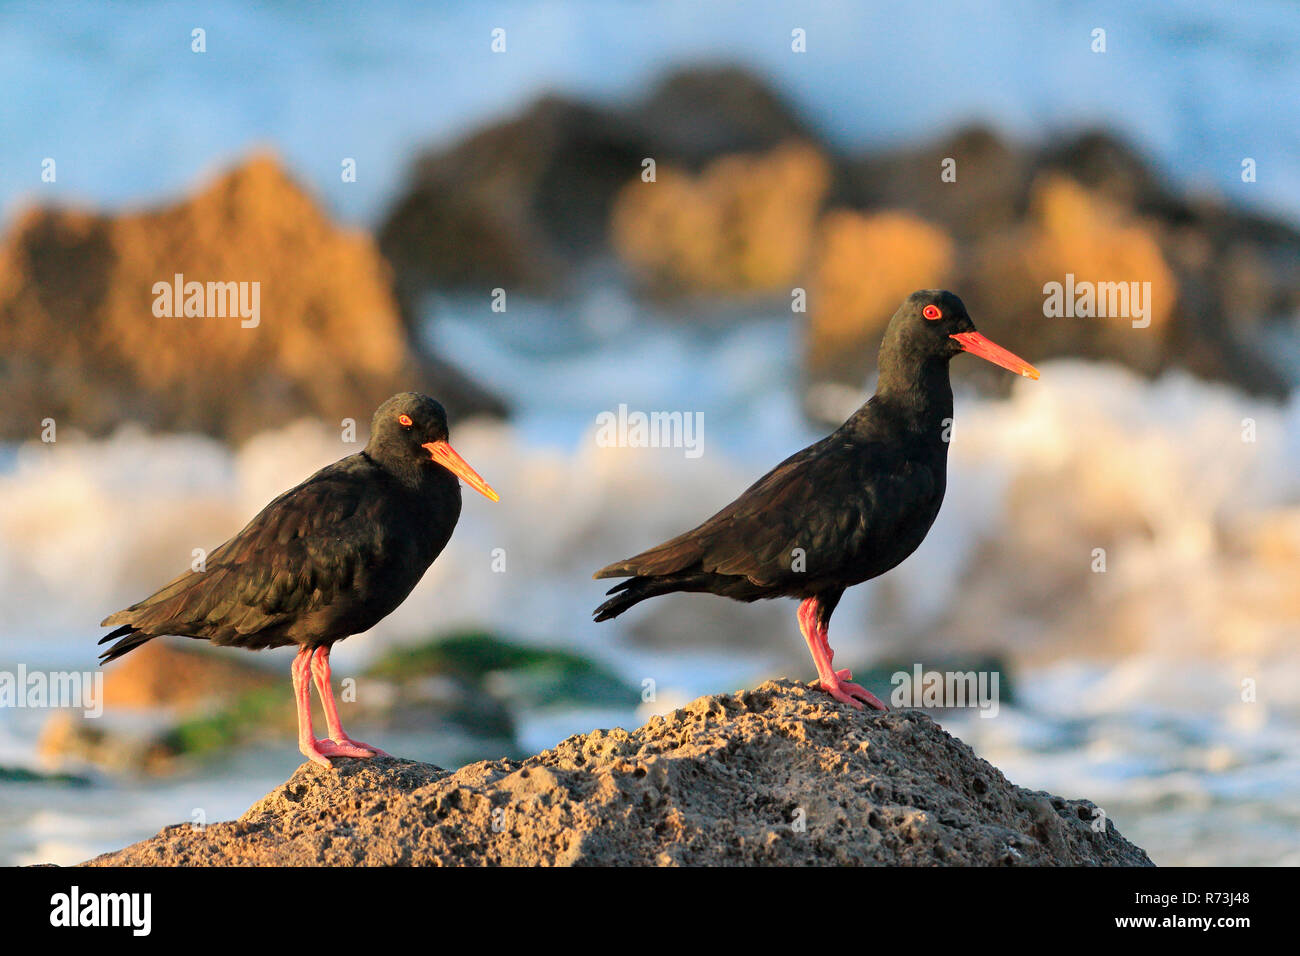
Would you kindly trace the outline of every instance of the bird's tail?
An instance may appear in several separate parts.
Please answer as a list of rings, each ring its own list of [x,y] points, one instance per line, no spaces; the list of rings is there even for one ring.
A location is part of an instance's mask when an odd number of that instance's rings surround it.
[[[103,665],[120,657],[152,639],[154,635],[146,634],[132,625],[127,624],[117,628],[99,640],[100,645],[116,638],[120,638],[117,642],[101,653],[99,664]]]
[[[618,583],[606,593],[613,596],[594,610],[594,621],[601,622],[616,617],[633,606],[649,598],[662,594],[683,591],[697,591],[706,588],[708,575],[694,574],[678,574],[674,575],[631,577]]]

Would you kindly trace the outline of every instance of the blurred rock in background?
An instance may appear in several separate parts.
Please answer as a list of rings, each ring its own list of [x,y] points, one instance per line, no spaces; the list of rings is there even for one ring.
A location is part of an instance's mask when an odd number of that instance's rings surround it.
[[[1149,377],[1175,367],[1275,399],[1288,392],[1291,376],[1270,353],[1266,329],[1290,322],[1300,302],[1300,233],[1285,223],[1236,210],[1214,199],[1174,195],[1147,161],[1116,137],[1096,130],[1041,146],[1013,144],[985,127],[972,127],[920,146],[858,155],[838,154],[762,81],[734,67],[671,72],[644,101],[623,110],[551,97],[416,162],[411,183],[379,232],[408,312],[429,291],[520,286],[534,295],[566,296],[574,267],[614,254],[642,295],[705,311],[709,299],[774,307],[806,284],[805,371],[810,389],[828,383],[864,388],[884,325],[903,296],[918,287],[950,286],[964,297],[981,329],[1039,361],[1065,356],[1114,360]],[[1151,282],[1149,326],[1134,329],[1129,318],[1050,317],[1044,314],[1044,284],[1065,281],[1068,273],[1079,282]],[[983,389],[1006,390],[1006,378],[968,363],[955,373]],[[656,182],[641,181],[644,158],[656,160]],[[946,160],[954,161],[955,181],[940,179]]]
[[[639,176],[644,158],[693,173],[720,156],[737,152],[769,149],[786,140],[810,136],[791,108],[763,82],[738,67],[697,67],[671,73],[642,100],[626,110],[578,102],[558,96],[541,97],[510,120],[485,126],[451,146],[428,151],[415,161],[406,190],[378,229],[380,247],[395,267],[399,298],[410,315],[423,294],[436,289],[509,287],[544,294],[564,290],[570,267],[606,251],[609,216],[616,195]]]
[[[438,394],[453,415],[503,411],[498,400],[443,361],[420,352],[399,321],[387,266],[368,235],[336,226],[271,156],[257,154],[182,201],[141,212],[113,215],[38,207],[21,215],[0,243],[0,378],[6,399],[0,411],[0,437],[31,439],[47,416],[90,435],[103,435],[129,420],[159,429],[198,431],[236,441],[250,436],[274,420],[311,414],[335,422],[349,416],[366,426],[376,406],[395,391],[418,389]],[[173,283],[176,273],[187,282],[260,282],[257,324],[246,328],[240,315],[192,316],[157,317],[154,283]]]
[[[713,161],[697,177],[670,165],[658,167],[655,182],[631,181],[617,195],[611,222],[613,247],[632,272],[638,287],[654,297],[703,296],[788,296],[804,270],[821,201],[829,184],[829,163],[816,148],[792,141],[764,154],[730,154]]]
[[[1271,398],[1286,394],[1291,376],[1270,350],[1269,331],[1289,326],[1300,303],[1300,231],[1210,199],[1175,195],[1146,161],[1109,133],[1091,132],[1043,147],[1015,145],[978,126],[918,147],[854,156],[837,154],[764,82],[732,66],[671,72],[640,102],[613,108],[552,96],[416,160],[408,186],[378,230],[378,240],[336,227],[273,159],[259,154],[174,206],[115,216],[37,208],[18,218],[0,245],[0,373],[7,394],[0,434],[20,438],[48,415],[99,435],[125,420],[240,439],[266,425],[266,413],[364,419],[383,396],[413,387],[439,394],[454,416],[505,410],[489,389],[414,344],[429,293],[501,288],[544,297],[567,297],[576,267],[613,258],[625,269],[635,292],[688,313],[730,302],[732,319],[790,304],[797,288],[807,288],[804,373],[811,395],[825,384],[864,389],[884,325],[901,298],[916,287],[951,287],[962,295],[981,329],[1038,362],[1065,356],[1114,360],[1149,377],[1176,367]],[[198,281],[260,281],[261,327],[244,330],[236,318],[154,319],[151,288],[179,273]],[[1069,275],[1079,282],[1150,282],[1149,327],[1134,329],[1129,319],[1045,316],[1044,287]],[[984,389],[1006,390],[1007,378],[965,362],[955,375]],[[655,160],[655,182],[641,179],[646,158]],[[813,401],[806,407],[814,418],[835,418]],[[956,180],[940,179],[948,159]]]

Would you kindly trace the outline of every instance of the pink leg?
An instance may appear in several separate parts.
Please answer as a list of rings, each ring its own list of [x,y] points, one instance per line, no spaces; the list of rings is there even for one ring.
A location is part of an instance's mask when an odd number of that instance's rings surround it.
[[[829,644],[827,629],[819,621],[819,605],[816,598],[807,598],[800,604],[797,615],[801,631],[808,645],[817,668],[821,687],[837,700],[861,710],[863,702],[873,709],[884,711],[888,709],[880,700],[860,685],[847,681],[852,675],[848,669],[834,671],[833,666],[833,652]]]
[[[297,709],[298,723],[298,739],[300,751],[312,761],[326,768],[332,767],[327,755],[321,750],[314,736],[312,726],[310,690],[311,686],[308,676],[311,661],[309,648],[302,646],[293,662],[291,671]]]
[[[386,757],[391,756],[376,747],[351,739],[343,730],[332,691],[329,657],[330,647],[318,647],[311,658],[311,669],[325,713],[330,741],[320,741],[321,749],[330,756],[345,756],[363,758],[378,756]]]

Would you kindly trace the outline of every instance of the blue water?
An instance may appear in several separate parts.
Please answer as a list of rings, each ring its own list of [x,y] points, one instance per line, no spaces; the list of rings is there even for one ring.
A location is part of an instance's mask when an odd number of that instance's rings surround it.
[[[272,145],[340,217],[373,224],[396,193],[415,149],[517,111],[530,98],[551,90],[612,102],[634,99],[667,67],[685,62],[728,60],[748,66],[781,89],[824,135],[843,148],[909,143],[979,119],[1027,140],[1051,139],[1063,130],[1096,124],[1120,131],[1148,151],[1176,182],[1265,208],[1300,213],[1300,125],[1294,121],[1300,93],[1300,6],[1286,2],[1235,3],[1230,0],[1158,0],[1154,2],[916,2],[908,4],[733,2],[446,2],[433,4],[376,0],[362,4],[214,2],[198,10],[166,2],[4,4],[0,13],[0,208],[50,198],[112,206],[159,201],[257,145]],[[1258,182],[1240,182],[1240,162],[1246,155],[1258,161]],[[797,27],[807,31],[807,53],[791,53],[790,34]],[[340,162],[357,159],[358,182],[341,183]],[[191,53],[191,30],[207,30],[207,53]],[[490,53],[491,30],[506,29],[507,52]],[[40,182],[40,162],[56,159],[57,183]],[[1092,29],[1107,30],[1106,53],[1090,52]]]

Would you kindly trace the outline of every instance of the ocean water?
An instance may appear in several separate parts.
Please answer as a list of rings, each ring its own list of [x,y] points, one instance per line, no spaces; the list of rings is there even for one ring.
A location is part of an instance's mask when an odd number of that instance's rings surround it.
[[[379,222],[418,146],[448,141],[550,89],[615,102],[639,96],[654,76],[680,62],[735,60],[769,78],[834,143],[845,148],[906,144],[978,119],[1029,141],[1096,124],[1130,136],[1175,185],[1300,218],[1300,127],[1284,118],[1300,90],[1300,8],[1284,2],[1031,3],[872,5],[849,3],[644,4],[579,2],[407,4],[384,1],[345,8],[218,2],[196,13],[168,3],[0,5],[0,208],[7,219],[26,202],[81,202],[112,209],[170,198],[256,145],[272,145],[337,217],[367,226]],[[993,719],[957,712],[941,720],[1019,784],[1095,801],[1159,863],[1300,863],[1300,671],[1294,654],[1300,614],[1293,592],[1300,561],[1300,403],[1268,404],[1176,374],[1151,384],[1107,366],[1054,362],[1002,401],[959,395],[948,501],[926,544],[896,571],[847,595],[831,631],[838,662],[937,661],[954,652],[998,653],[1016,692]],[[787,316],[761,315],[727,328],[705,328],[633,302],[619,286],[593,279],[576,300],[558,305],[512,301],[507,317],[457,298],[433,302],[427,335],[447,357],[509,395],[519,413],[510,423],[468,423],[453,436],[458,448],[503,495],[497,506],[470,494],[453,542],[409,600],[371,633],[339,645],[337,668],[355,667],[387,645],[470,624],[593,654],[632,682],[656,681],[658,703],[626,712],[526,714],[520,736],[534,750],[591,726],[638,723],[650,711],[780,674],[813,676],[787,601],[744,606],[696,595],[661,599],[602,626],[589,621],[603,590],[589,572],[707,516],[775,462],[817,437],[797,412],[798,341]],[[186,566],[192,548],[216,545],[277,493],[351,448],[329,424],[306,421],[271,430],[234,450],[202,437],[123,431],[93,443],[61,429],[58,444],[0,447],[0,667],[93,667],[97,622]],[[298,755],[289,747],[237,756],[177,780],[93,779],[90,789],[51,784],[0,785],[0,862],[75,862],[204,813],[209,820],[233,817],[290,773]],[[622,402],[634,409],[703,413],[703,454],[599,446],[595,417]],[[39,766],[33,743],[44,715],[0,709],[0,766]],[[341,158],[357,158],[359,182],[340,183]],[[508,53],[488,52],[490,30],[507,29]],[[1240,183],[1242,157],[1259,161],[1259,182]],[[792,28],[808,30],[808,53],[790,53]],[[1107,29],[1108,53],[1087,50],[1095,27]],[[207,54],[189,52],[193,28],[207,29]],[[42,158],[57,159],[58,181],[40,182]],[[506,571],[492,571],[493,550],[505,549]]]
[[[122,4],[56,2],[0,4],[0,85],[9,92],[0,105],[0,209],[52,198],[114,206],[152,202],[190,189],[196,180],[258,145],[273,145],[338,216],[371,225],[395,195],[415,149],[517,111],[531,98],[551,90],[615,103],[636,98],[668,67],[693,62],[737,62],[767,77],[832,141],[845,148],[907,144],[977,120],[1035,142],[1090,124],[1117,130],[1144,148],[1176,184],[1300,215],[1300,126],[1278,119],[1294,112],[1300,81],[1300,8],[1286,0],[1241,4],[1226,0],[1110,0],[1082,5],[1059,0],[923,1],[903,5],[834,0],[749,0],[743,3],[460,0],[433,4],[393,0],[317,8],[303,4],[218,0],[197,10],[159,0]],[[1258,160],[1258,182],[1241,183],[1241,159]],[[341,183],[342,158],[357,160],[357,182]],[[191,53],[191,32],[206,29],[207,53]],[[506,30],[506,53],[490,53],[491,32]],[[41,182],[41,162],[56,159],[57,182]],[[791,52],[791,31],[806,31],[807,53]],[[1091,53],[1093,30],[1106,29],[1107,52]]]

